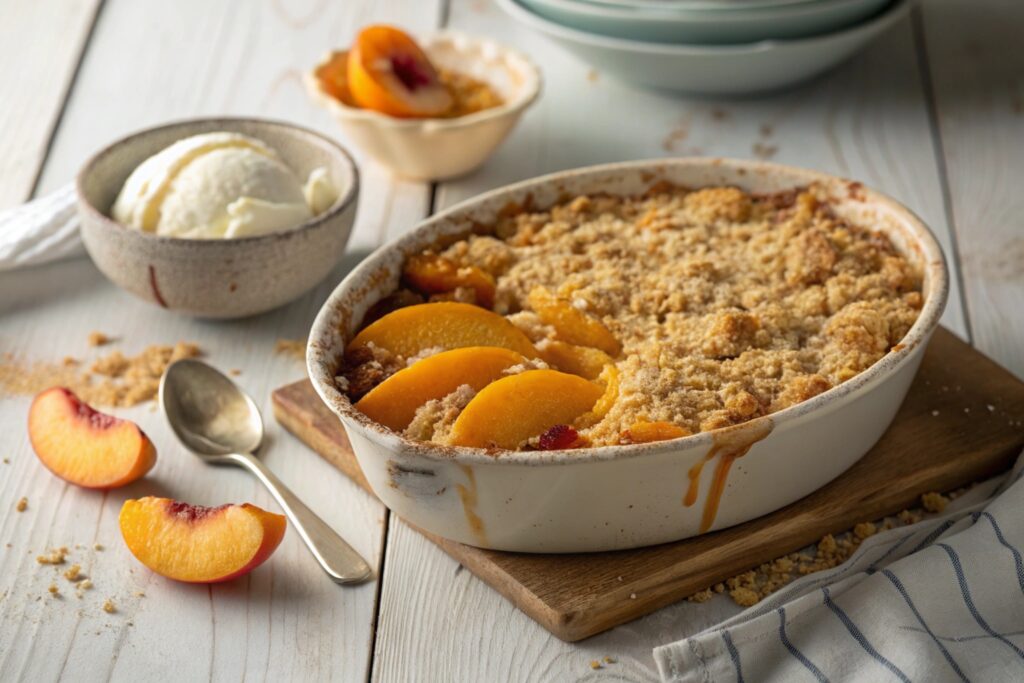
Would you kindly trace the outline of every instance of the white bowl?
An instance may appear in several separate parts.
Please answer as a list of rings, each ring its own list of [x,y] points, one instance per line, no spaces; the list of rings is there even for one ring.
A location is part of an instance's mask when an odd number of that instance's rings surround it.
[[[593,66],[629,83],[661,89],[717,95],[747,94],[778,89],[809,79],[841,63],[904,16],[910,10],[911,0],[896,0],[884,12],[857,26],[833,33],[803,39],[783,41],[772,40],[742,45],[672,45],[611,38],[568,28],[528,10],[515,0],[497,0],[498,4],[515,19],[548,36]]]
[[[540,71],[523,55],[491,41],[453,32],[446,32],[417,39],[435,65],[471,76],[490,85],[504,100],[500,106],[457,118],[443,119],[403,119],[347,105],[325,91],[316,75],[317,70],[331,60],[331,54],[305,77],[307,88],[315,100],[332,112],[351,141],[366,153],[398,175],[415,180],[440,180],[464,175],[481,165],[504,139],[541,91]]]
[[[712,45],[740,44],[773,39],[797,39],[826,33],[846,28],[878,12],[892,0],[818,0],[781,4],[756,4],[734,3],[721,5],[717,8],[642,5],[633,7],[592,4],[578,0],[519,0],[522,5],[539,15],[571,29],[612,37],[638,41],[677,44]]]
[[[710,530],[725,528],[770,513],[820,488],[855,463],[879,439],[900,406],[946,303],[949,282],[942,252],[933,235],[913,213],[892,199],[843,179],[806,170],[760,162],[689,158],[611,164],[553,174],[489,192],[439,214],[370,256],[336,288],[316,318],[307,350],[307,370],[318,393],[343,424],[361,468],[377,496],[396,514],[430,533],[475,546],[522,552],[567,552],[615,550],[673,541],[702,533],[702,508],[709,498],[712,464],[700,479],[696,505],[683,505],[691,467],[704,460],[716,443],[754,444],[733,468]],[[476,224],[491,225],[502,208],[530,201],[537,207],[546,207],[564,197],[592,193],[637,195],[661,180],[685,186],[734,185],[756,192],[774,192],[818,182],[832,197],[836,214],[886,233],[901,252],[921,265],[924,275],[924,305],[917,321],[895,349],[861,374],[805,402],[736,427],[653,444],[603,447],[564,451],[491,453],[472,448],[448,448],[410,441],[366,418],[337,388],[334,380],[343,350],[370,306],[397,288],[404,259],[447,236],[464,235]]]

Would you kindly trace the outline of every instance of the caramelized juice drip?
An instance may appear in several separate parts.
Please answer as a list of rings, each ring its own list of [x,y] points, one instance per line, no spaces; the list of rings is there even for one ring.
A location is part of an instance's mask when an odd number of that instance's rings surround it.
[[[715,468],[711,485],[703,510],[700,532],[704,533],[713,525],[726,484],[729,472],[735,460],[745,455],[753,445],[767,437],[775,426],[769,417],[763,417],[739,425],[721,430],[713,434],[712,446],[704,458],[693,466],[688,473],[689,484],[682,503],[689,508],[697,501],[701,473],[705,464],[716,457],[720,456]]]
[[[472,532],[481,545],[487,545],[486,536],[483,520],[479,516],[476,511],[478,500],[477,486],[473,469],[465,465],[459,465],[460,469],[465,473],[468,480],[468,486],[457,484],[456,488],[460,497],[467,522]]]

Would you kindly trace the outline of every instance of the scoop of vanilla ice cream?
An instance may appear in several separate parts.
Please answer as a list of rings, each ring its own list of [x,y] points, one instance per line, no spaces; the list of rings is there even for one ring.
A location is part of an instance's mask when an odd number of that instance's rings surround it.
[[[338,198],[325,169],[315,169],[305,188],[297,175],[280,158],[274,150],[258,139],[234,133],[218,132],[193,136],[176,142],[140,164],[127,179],[112,208],[112,217],[121,223],[163,236],[206,239],[246,237],[290,229],[327,209]]]

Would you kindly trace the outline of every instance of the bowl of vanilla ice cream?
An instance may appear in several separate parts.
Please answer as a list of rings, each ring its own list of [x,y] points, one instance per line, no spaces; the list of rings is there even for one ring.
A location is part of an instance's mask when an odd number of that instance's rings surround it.
[[[359,186],[356,164],[341,146],[318,133],[287,123],[247,118],[221,118],[177,122],[139,132],[107,146],[86,163],[76,180],[83,241],[94,263],[114,284],[157,305],[199,317],[236,318],[270,310],[299,297],[323,279],[342,257],[356,213]]]

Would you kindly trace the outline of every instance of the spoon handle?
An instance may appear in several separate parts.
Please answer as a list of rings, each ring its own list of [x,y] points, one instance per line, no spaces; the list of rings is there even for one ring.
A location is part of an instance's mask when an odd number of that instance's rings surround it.
[[[247,468],[258,477],[276,499],[310,551],[327,574],[337,583],[353,583],[362,581],[372,576],[372,570],[362,557],[338,534],[310,509],[259,460],[249,454],[233,454],[228,457]]]

